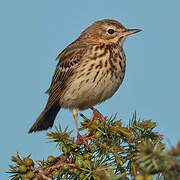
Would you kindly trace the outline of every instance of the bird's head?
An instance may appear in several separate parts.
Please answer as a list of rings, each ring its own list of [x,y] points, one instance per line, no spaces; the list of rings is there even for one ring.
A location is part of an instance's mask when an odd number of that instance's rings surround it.
[[[122,42],[123,43],[125,39],[128,35],[136,33],[142,30],[137,29],[128,29],[126,28],[121,24],[117,21],[108,19],[104,19],[104,20],[97,21],[90,26],[82,32],[80,38],[87,42],[88,43],[96,44],[100,43],[109,44],[116,43],[121,40]]]

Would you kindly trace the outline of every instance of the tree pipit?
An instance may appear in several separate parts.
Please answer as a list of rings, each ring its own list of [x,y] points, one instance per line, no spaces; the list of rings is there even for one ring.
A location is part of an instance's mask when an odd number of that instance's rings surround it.
[[[45,108],[29,131],[29,133],[37,131],[45,130],[52,127],[56,116],[61,107],[71,109],[76,123],[77,134],[77,138],[79,141],[80,137],[78,126],[77,119],[78,116],[77,109],[82,110],[90,108],[94,111],[91,120],[91,122],[96,115],[102,122],[104,118],[93,106],[100,103],[113,96],[121,84],[123,80],[125,72],[126,62],[125,54],[122,47],[125,39],[128,35],[136,33],[140,31],[139,29],[127,29],[117,21],[108,19],[97,21],[83,31],[79,37],[62,51],[57,57],[58,63],[52,79],[51,87],[45,92],[50,95],[47,104]]]

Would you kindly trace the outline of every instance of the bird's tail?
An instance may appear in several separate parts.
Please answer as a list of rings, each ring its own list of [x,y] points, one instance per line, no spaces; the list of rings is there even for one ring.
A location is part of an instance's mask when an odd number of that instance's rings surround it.
[[[29,133],[35,132],[38,131],[47,130],[47,129],[52,127],[57,114],[59,111],[61,107],[60,107],[58,102],[57,102],[55,103],[51,106],[51,107],[47,109],[48,108],[45,108],[38,118],[29,131]]]

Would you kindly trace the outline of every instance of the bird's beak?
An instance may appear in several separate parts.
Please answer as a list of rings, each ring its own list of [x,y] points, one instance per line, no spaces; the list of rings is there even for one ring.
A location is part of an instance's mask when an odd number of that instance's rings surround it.
[[[121,33],[121,37],[127,36],[141,31],[140,29],[129,29],[125,30],[125,31]]]

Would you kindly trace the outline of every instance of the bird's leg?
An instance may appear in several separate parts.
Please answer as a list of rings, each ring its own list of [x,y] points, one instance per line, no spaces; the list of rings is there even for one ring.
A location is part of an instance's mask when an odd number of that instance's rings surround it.
[[[83,144],[88,144],[86,142],[80,134],[79,132],[78,123],[78,119],[77,121],[78,117],[78,113],[76,108],[73,108],[72,111],[76,126],[77,134],[77,139],[76,143],[80,145]]]
[[[78,117],[77,109],[75,108],[73,108],[72,111],[75,122],[77,133],[77,137],[80,136],[78,125],[78,119],[77,121]]]
[[[90,108],[93,112],[93,114],[91,118],[90,122],[92,122],[94,118],[97,118],[102,122],[105,120],[103,116],[98,110],[91,106]]]

